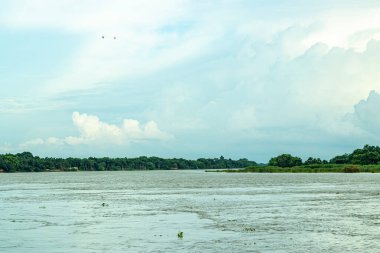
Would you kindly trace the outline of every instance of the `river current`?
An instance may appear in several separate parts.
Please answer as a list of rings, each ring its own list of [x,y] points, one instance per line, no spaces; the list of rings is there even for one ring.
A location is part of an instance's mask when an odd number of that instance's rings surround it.
[[[0,174],[0,252],[28,253],[59,252],[203,252],[369,252],[380,253],[380,174],[293,174],[209,173],[202,171],[122,171],[118,172],[72,172]],[[183,232],[183,238],[178,238],[178,232]]]

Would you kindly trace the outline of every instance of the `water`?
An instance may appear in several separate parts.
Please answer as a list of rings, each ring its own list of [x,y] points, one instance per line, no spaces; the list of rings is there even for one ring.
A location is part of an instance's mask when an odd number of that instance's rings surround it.
[[[380,252],[380,174],[244,174],[206,173],[202,171],[137,171],[133,172],[91,172],[55,173],[0,174],[0,252],[39,252],[219,252]],[[177,237],[178,231],[184,231],[183,240]]]

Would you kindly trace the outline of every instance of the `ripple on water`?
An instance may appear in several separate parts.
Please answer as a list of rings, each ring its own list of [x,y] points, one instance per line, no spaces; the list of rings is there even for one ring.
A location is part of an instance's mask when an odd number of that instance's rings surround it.
[[[1,174],[0,199],[2,205],[0,212],[0,252],[6,252],[277,252],[380,252],[380,217],[379,184],[380,174],[245,174],[205,173],[201,171],[143,171],[139,172],[89,172],[67,173]],[[179,230],[185,234],[182,240],[177,237]]]

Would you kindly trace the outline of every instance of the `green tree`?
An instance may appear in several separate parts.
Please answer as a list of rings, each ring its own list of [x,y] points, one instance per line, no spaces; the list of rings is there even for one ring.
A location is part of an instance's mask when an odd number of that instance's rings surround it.
[[[321,159],[320,158],[316,158],[310,157],[303,163],[306,165],[318,164],[322,164],[323,163]]]
[[[346,164],[350,163],[350,159],[348,154],[343,154],[345,155],[340,155],[335,157],[330,160],[330,163],[335,164]]]
[[[298,166],[302,165],[302,159],[298,157],[295,157],[289,154],[283,154],[276,157],[271,158],[269,161],[268,165],[272,166],[285,167],[291,167]]]

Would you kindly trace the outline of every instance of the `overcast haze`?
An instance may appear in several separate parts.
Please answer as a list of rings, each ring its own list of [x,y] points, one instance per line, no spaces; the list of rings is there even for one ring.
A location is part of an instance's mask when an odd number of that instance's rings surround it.
[[[36,155],[62,157],[73,156],[77,157],[100,156],[122,157],[149,156],[194,158],[223,156],[234,158],[244,157],[260,162],[267,162],[269,158],[282,153],[289,153],[306,158],[310,156],[328,159],[367,144],[379,145],[380,134],[380,1],[311,1],[292,0],[286,1],[210,1],[162,0],[123,1],[65,0],[59,1],[37,0],[33,1],[3,0],[0,4],[0,153],[29,151]]]

